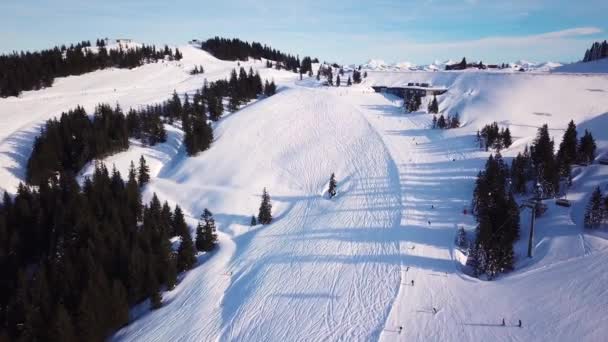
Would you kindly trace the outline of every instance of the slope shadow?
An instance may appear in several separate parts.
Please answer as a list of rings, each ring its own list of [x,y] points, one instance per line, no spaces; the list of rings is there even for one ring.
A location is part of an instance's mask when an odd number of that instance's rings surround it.
[[[15,162],[15,166],[5,167],[8,171],[21,181],[25,181],[27,164],[33,149],[33,145],[36,138],[40,133],[41,125],[40,125],[30,129],[17,131],[6,138],[1,143],[10,146],[10,150],[0,152],[8,157]]]

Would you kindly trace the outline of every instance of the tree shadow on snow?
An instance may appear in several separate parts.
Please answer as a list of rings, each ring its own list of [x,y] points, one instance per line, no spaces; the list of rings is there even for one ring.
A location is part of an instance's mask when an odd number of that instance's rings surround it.
[[[25,130],[18,131],[4,139],[1,143],[10,146],[10,150],[1,152],[15,162],[15,166],[5,167],[8,171],[21,181],[25,181],[27,163],[32,152],[34,140],[40,133],[40,128],[43,126],[36,126],[36,127]]]

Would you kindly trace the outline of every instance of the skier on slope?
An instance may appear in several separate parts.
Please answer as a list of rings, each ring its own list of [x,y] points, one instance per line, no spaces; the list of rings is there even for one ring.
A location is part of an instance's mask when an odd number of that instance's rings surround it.
[[[520,327],[522,327],[522,321],[520,320],[518,320],[518,327],[522,328]]]
[[[506,325],[505,320],[503,317],[502,322],[502,326],[505,326]]]
[[[414,280],[411,280],[411,286],[414,286]]]
[[[402,325],[401,327],[400,325],[398,328],[398,332],[400,335],[403,329]]]

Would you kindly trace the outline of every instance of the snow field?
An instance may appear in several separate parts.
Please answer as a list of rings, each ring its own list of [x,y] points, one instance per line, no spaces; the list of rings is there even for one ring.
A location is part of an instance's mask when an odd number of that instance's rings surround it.
[[[581,228],[582,214],[592,188],[607,184],[608,166],[593,165],[578,171],[567,197],[574,202],[570,209],[549,204],[548,214],[537,221],[534,259],[524,259],[525,237],[516,244],[517,270],[488,283],[460,273],[463,256],[453,248],[457,227],[475,228],[474,218],[461,212],[471,201],[474,179],[490,154],[475,147],[474,132],[493,121],[511,129],[515,144],[502,154],[509,159],[532,141],[540,124],[548,123],[557,145],[569,120],[574,118],[580,133],[591,128],[601,153],[608,153],[608,77],[602,75],[459,72],[404,72],[370,71],[363,84],[347,88],[321,88],[314,79],[297,80],[297,74],[269,69],[260,61],[240,63],[260,70],[262,78],[274,78],[281,91],[273,97],[252,103],[214,125],[215,140],[211,149],[188,159],[181,144],[181,130],[167,125],[168,141],[151,148],[132,143],[130,149],[103,160],[125,174],[129,164],[143,154],[151,168],[152,179],[143,196],[148,201],[153,193],[183,208],[192,229],[203,209],[210,208],[218,222],[220,249],[199,257],[199,266],[185,274],[177,288],[163,294],[164,307],[156,311],[139,313],[140,318],[111,337],[118,341],[463,341],[493,340],[500,341],[602,341],[606,334],[608,299],[605,295],[608,276],[606,232],[587,232]],[[107,70],[57,80],[53,87],[0,101],[0,187],[13,192],[23,176],[31,145],[43,121],[79,104],[90,110],[99,102],[118,103],[124,108],[166,100],[175,89],[178,93],[192,92],[204,82],[227,77],[237,63],[220,61],[193,47],[181,47],[183,61],[151,64],[131,70]],[[440,111],[460,114],[463,128],[447,131],[429,130],[432,117],[425,113],[404,114],[399,99],[371,92],[370,85],[397,85],[421,81],[450,88],[440,99]],[[264,186],[272,196],[274,220],[272,225],[249,227],[250,216],[256,214]],[[328,201],[325,191],[332,171],[338,180],[338,197]],[[206,74],[190,76],[188,70],[202,63]],[[522,238],[528,235],[528,215],[522,212]],[[524,328],[514,327],[521,318]],[[91,164],[81,174],[91,173]]]

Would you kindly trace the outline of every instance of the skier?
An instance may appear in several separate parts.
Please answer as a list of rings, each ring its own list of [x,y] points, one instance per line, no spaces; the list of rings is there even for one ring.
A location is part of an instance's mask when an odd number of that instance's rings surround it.
[[[414,286],[414,280],[411,280],[411,286]]]
[[[431,221],[429,219],[428,224],[429,225],[431,225]]]
[[[400,325],[398,328],[398,332],[400,335],[403,329],[402,325],[401,327]]]
[[[522,327],[522,321],[520,320],[518,320],[518,327],[522,328],[520,327]]]
[[[507,325],[505,324],[505,320],[503,317],[502,322],[502,326],[503,326]]]
[[[434,205],[432,205],[431,208],[434,209]]]
[[[437,309],[435,307],[431,308],[433,309],[433,313],[436,314],[437,313]]]

